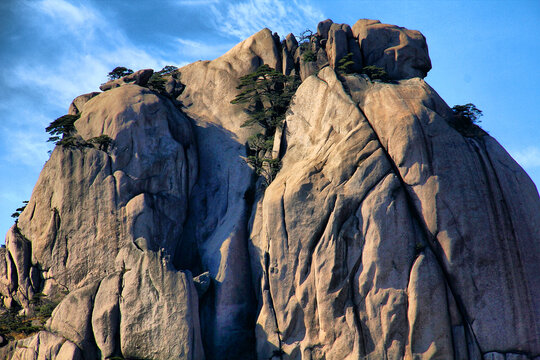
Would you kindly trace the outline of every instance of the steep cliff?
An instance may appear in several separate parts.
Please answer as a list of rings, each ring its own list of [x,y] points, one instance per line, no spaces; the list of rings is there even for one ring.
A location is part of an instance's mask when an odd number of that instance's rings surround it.
[[[215,60],[196,62],[177,70],[161,93],[146,88],[151,69],[102,85],[103,92],[83,95],[75,99],[68,112],[81,115],[75,123],[74,146],[57,146],[43,169],[27,207],[6,237],[6,249],[0,249],[0,291],[4,315],[9,308],[31,317],[38,311],[35,298],[46,297],[60,301],[42,330],[22,340],[5,341],[0,353],[6,359],[365,359],[540,359],[540,200],[537,190],[526,174],[493,138],[481,132],[466,136],[455,130],[453,111],[423,79],[431,68],[426,42],[421,33],[363,18],[353,26],[323,21],[309,41],[299,44],[291,34],[282,41],[265,28]],[[267,188],[243,159],[249,154],[245,142],[258,130],[242,126],[248,116],[239,105],[230,104],[238,91],[239,79],[264,64],[301,79],[282,128],[274,138],[274,154],[283,164],[274,181]],[[371,65],[387,72],[388,82],[374,81],[359,72]],[[113,142],[105,148],[91,144],[90,139],[106,134]]]

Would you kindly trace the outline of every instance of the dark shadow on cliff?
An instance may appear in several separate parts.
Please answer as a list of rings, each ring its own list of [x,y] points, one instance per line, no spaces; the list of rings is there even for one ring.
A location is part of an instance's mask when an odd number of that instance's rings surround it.
[[[200,300],[200,314],[203,342],[207,359],[248,359],[255,358],[255,337],[254,330],[257,306],[251,278],[251,266],[248,249],[249,233],[247,228],[252,206],[253,198],[245,195],[253,185],[254,179],[253,172],[241,157],[245,155],[245,145],[238,142],[234,134],[220,126],[207,123],[202,124],[192,120],[199,157],[199,167],[198,180],[191,193],[188,214],[182,235],[177,245],[174,263],[178,269],[190,270],[194,276],[206,271],[211,272],[212,284]]]

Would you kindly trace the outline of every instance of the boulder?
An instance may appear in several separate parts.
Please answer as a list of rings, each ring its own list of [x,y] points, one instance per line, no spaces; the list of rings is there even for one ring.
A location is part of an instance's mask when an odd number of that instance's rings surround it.
[[[87,102],[92,98],[100,94],[100,92],[93,92],[85,94],[84,94],[77,97],[73,100],[69,107],[68,114],[71,115],[76,115],[81,113],[84,105]]]
[[[119,302],[119,341],[121,348],[121,354],[126,358],[149,358],[159,360],[177,359],[204,360],[205,356],[202,346],[202,341],[199,320],[198,297],[190,272],[176,271],[165,254],[160,252],[142,252],[133,245],[122,250],[116,262],[123,270],[122,286],[119,295],[114,289],[116,283],[113,279],[113,292],[109,292],[111,304]]]
[[[121,356],[119,339],[120,335],[120,316],[119,301],[122,290],[122,273],[118,272],[108,276],[101,281],[95,297],[91,318],[92,328],[95,340],[103,358],[107,358],[117,356]]]
[[[96,292],[99,284],[91,284],[80,288],[68,294],[60,304],[55,308],[51,317],[47,322],[46,327],[49,331],[62,337],[69,340],[82,350],[85,359],[95,359],[99,353],[93,336],[91,318]]]
[[[392,79],[406,79],[416,77],[424,78],[431,68],[431,63],[428,52],[426,40],[422,34],[418,31],[407,29],[393,25],[382,24],[377,20],[360,19],[356,22],[352,29],[353,36],[358,39],[358,43],[362,54],[363,62],[363,66],[376,66],[384,69]]]
[[[36,334],[27,338],[18,341],[0,349],[0,356],[7,360],[83,360],[81,351],[71,342],[55,334],[45,331],[41,331]]]
[[[330,19],[326,19],[328,20],[321,21],[317,26],[317,33],[321,39],[328,39],[330,29],[333,23],[334,22]]]
[[[326,44],[326,52],[330,66],[333,68],[337,68],[340,60],[346,55],[348,54],[348,42],[347,29],[350,34],[351,30],[349,26],[343,27],[347,24],[336,24],[332,24],[328,33],[328,40]]]

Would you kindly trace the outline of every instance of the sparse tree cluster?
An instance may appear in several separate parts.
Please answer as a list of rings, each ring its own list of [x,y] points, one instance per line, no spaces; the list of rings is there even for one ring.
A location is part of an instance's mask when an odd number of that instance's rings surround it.
[[[282,128],[285,115],[291,100],[299,84],[299,80],[291,76],[286,76],[265,64],[261,66],[254,72],[240,78],[240,85],[236,88],[242,91],[230,102],[234,104],[246,104],[245,110],[249,117],[242,125],[242,127],[258,126],[261,130],[247,140],[250,151],[247,161],[255,170],[258,175],[264,177],[266,184],[270,183],[278,172],[281,165],[280,160],[272,158],[271,153],[276,129]]]

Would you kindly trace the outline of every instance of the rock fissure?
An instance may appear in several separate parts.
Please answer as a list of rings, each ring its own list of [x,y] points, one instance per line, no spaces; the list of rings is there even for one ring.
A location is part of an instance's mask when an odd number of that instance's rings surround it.
[[[398,180],[405,196],[408,208],[414,220],[418,225],[428,246],[432,251],[437,261],[446,283],[451,292],[452,295],[456,302],[457,306],[462,318],[466,325],[466,331],[476,344],[479,347],[477,340],[471,325],[464,306],[457,294],[450,279],[449,275],[445,269],[444,264],[440,257],[441,251],[436,251],[438,242],[431,233],[420,212],[419,213],[411,196],[407,185],[401,176],[399,169],[386,149],[381,141],[379,136],[366,115],[359,105],[356,103],[359,110],[361,112],[381,147],[386,159],[392,168],[394,174]]]
[[[38,291],[62,298],[45,330],[0,348],[0,357],[10,360],[41,357],[45,360],[110,358],[155,359],[242,359],[333,360],[415,358],[532,360],[540,351],[540,279],[536,276],[540,255],[540,197],[527,175],[490,136],[466,138],[452,128],[453,112],[422,79],[431,67],[426,42],[421,32],[362,18],[353,26],[325,21],[300,45],[291,33],[282,42],[265,28],[219,58],[162,70],[166,88],[158,94],[149,82],[154,71],[147,68],[102,85],[102,93],[83,94],[72,101],[68,114],[77,117],[72,144],[106,135],[112,142],[106,153],[99,144],[87,149],[56,148],[46,163],[26,209],[20,212],[17,227],[7,234],[7,249],[0,249],[0,328],[4,306],[29,311]],[[258,130],[242,126],[249,117],[230,102],[238,92],[239,80],[263,65],[302,80],[287,110],[283,132],[275,135],[271,158],[282,163],[280,171],[263,193],[252,169],[245,162],[248,140]],[[386,72],[388,83],[376,80]],[[365,71],[372,75],[351,75]]]

